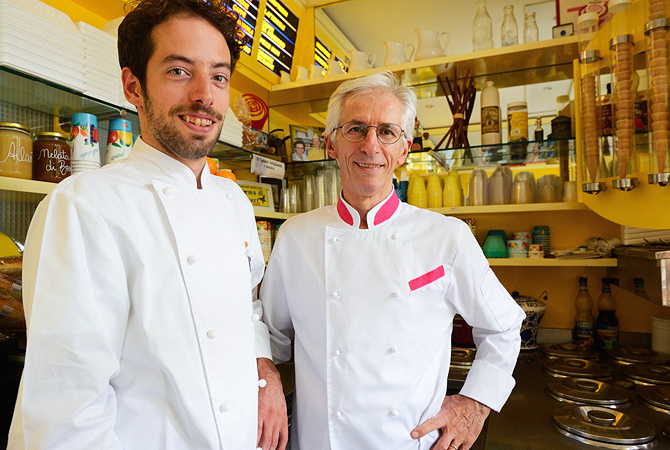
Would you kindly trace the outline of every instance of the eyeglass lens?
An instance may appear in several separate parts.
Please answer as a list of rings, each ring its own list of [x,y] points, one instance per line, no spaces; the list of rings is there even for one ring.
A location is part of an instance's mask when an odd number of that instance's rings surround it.
[[[356,122],[347,122],[342,127],[342,133],[346,140],[353,143],[360,142],[365,139],[370,128],[376,128],[376,132],[377,138],[381,143],[390,144],[397,142],[400,138],[403,132],[399,125],[388,123],[382,124],[375,126],[371,126]]]

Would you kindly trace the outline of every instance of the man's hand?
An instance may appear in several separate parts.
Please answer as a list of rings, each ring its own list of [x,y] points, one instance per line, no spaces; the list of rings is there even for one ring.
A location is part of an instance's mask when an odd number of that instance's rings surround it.
[[[469,450],[482,430],[484,423],[490,412],[490,408],[470,398],[460,395],[446,396],[442,404],[440,412],[433,417],[414,429],[411,433],[412,438],[417,439],[437,429],[441,429],[441,436],[433,448],[435,450]]]
[[[259,378],[258,425],[258,431],[257,446],[263,450],[284,450],[287,444],[288,436],[287,409],[280,376],[272,361],[266,358],[257,358],[257,365]]]

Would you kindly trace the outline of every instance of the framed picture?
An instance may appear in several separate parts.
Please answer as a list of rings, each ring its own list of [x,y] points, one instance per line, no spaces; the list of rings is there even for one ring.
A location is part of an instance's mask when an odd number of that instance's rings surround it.
[[[291,144],[290,157],[290,162],[305,161],[315,161],[327,159],[327,153],[325,147],[325,141],[322,135],[324,131],[324,127],[310,127],[306,126],[290,125]]]
[[[269,211],[275,211],[274,204],[274,199],[272,185],[264,183],[261,183],[243,180],[238,180],[237,183],[247,196],[254,207],[257,208]]]

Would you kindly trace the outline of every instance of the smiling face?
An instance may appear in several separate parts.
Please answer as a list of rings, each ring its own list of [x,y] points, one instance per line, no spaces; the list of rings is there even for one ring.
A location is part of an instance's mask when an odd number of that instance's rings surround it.
[[[230,100],[229,81],[231,73],[230,54],[227,43],[219,31],[202,18],[180,15],[156,26],[152,33],[154,51],[147,65],[145,86],[141,86],[128,68],[124,68],[123,78],[126,97],[137,106],[141,124],[143,140],[148,144],[181,161],[193,169],[202,168],[205,156],[211,152],[219,136]]]
[[[411,142],[404,135],[395,144],[381,144],[377,138],[375,129],[369,129],[365,139],[357,143],[347,142],[338,128],[335,133],[326,135],[326,144],[329,156],[338,160],[341,172],[343,195],[346,200],[363,215],[389,195],[392,189],[393,174],[397,165],[403,164],[407,156]],[[350,121],[356,121],[368,125],[376,126],[383,123],[402,124],[402,103],[395,95],[386,93],[375,95],[368,95],[347,99],[343,103],[339,126]]]

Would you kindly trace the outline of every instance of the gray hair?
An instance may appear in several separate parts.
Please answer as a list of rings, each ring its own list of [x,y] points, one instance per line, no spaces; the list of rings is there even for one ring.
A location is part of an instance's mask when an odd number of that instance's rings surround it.
[[[407,138],[412,140],[412,131],[414,127],[417,105],[417,96],[411,88],[401,85],[397,77],[389,70],[367,76],[347,81],[340,85],[331,96],[328,107],[325,134],[331,134],[335,132],[341,119],[343,103],[347,100],[377,94],[383,94],[387,93],[395,95],[401,102],[403,106],[403,113],[401,126]]]

